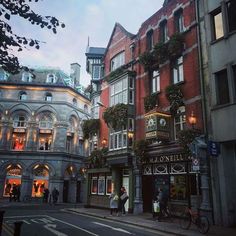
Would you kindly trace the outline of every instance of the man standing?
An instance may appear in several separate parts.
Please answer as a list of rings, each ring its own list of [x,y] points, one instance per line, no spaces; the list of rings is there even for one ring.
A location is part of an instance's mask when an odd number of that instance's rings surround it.
[[[125,187],[121,187],[121,193],[120,197],[121,209],[122,214],[125,215],[126,213],[125,208],[125,204],[129,197],[126,191]]]

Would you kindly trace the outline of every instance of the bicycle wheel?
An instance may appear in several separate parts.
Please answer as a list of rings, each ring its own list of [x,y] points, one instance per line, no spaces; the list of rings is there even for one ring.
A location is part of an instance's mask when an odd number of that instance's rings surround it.
[[[197,224],[199,232],[203,234],[206,234],[209,230],[209,221],[207,217],[205,216],[200,216],[198,219],[198,224]]]
[[[189,229],[189,228],[191,224],[191,215],[188,213],[184,213],[181,215],[180,222],[180,227],[183,229]]]

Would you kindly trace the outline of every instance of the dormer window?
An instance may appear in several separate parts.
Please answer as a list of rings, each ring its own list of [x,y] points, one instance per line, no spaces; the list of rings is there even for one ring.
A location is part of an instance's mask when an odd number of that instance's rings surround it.
[[[19,93],[19,100],[27,100],[27,93],[23,91]]]
[[[32,82],[33,76],[32,74],[28,72],[24,72],[22,75],[22,81],[25,82]]]
[[[48,73],[46,82],[49,83],[55,83],[56,82],[56,78],[55,74],[49,74]]]
[[[116,56],[111,59],[110,70],[110,71],[114,71],[115,70],[123,65],[124,65],[125,61],[125,54],[126,53],[122,52],[116,55]]]
[[[73,106],[77,107],[77,101],[74,97],[73,102]]]
[[[45,101],[47,101],[51,102],[52,100],[52,94],[50,93],[46,93],[45,97]]]
[[[0,81],[4,81],[7,80],[8,76],[8,74],[4,71],[0,71]]]

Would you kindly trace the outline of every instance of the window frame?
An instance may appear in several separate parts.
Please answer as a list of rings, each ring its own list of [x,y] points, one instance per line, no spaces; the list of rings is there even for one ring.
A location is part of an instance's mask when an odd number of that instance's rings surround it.
[[[160,70],[155,70],[151,72],[151,94],[159,93],[160,91]],[[155,91],[154,88],[154,81],[155,83]],[[154,75],[155,71],[156,73],[158,74]]]
[[[159,38],[160,42],[165,43],[168,41],[168,31],[167,24],[167,20],[162,20],[164,21],[160,22],[159,27],[160,31],[160,35]]]
[[[178,110],[176,115],[174,117],[174,140],[178,140],[178,133],[176,127],[178,126],[180,127],[179,131],[181,131],[185,129],[187,124],[186,121],[186,110],[185,106],[180,106]],[[177,118],[179,118],[179,121],[176,121]]]
[[[152,28],[151,30],[149,30],[146,34],[146,49],[147,51],[151,51],[153,49],[154,43],[154,32]]]
[[[25,91],[21,91],[20,93],[19,91],[19,100],[22,101],[26,101],[27,99],[27,93]]]
[[[52,102],[53,97],[51,93],[47,92],[45,95],[45,101],[48,102]],[[47,98],[51,97],[50,98],[50,99]]]
[[[175,60],[172,67],[172,78],[173,84],[177,84],[183,82],[184,80],[184,60],[183,56],[181,56]],[[177,72],[177,79],[175,76],[175,69]],[[181,58],[182,60],[179,63],[179,61]],[[182,77],[179,76],[182,74]],[[183,73],[180,73],[181,72]]]
[[[56,83],[56,77],[54,73],[51,73],[47,74],[46,84],[47,83]],[[52,77],[51,78],[51,76],[52,76]]]
[[[114,71],[118,68],[125,64],[125,51],[121,51],[112,58],[111,57],[110,64],[110,72]]]
[[[218,8],[211,12],[211,19],[212,35],[212,39],[213,41],[218,40],[219,40],[224,37],[224,24],[223,13],[221,7]],[[217,14],[221,14],[221,18],[222,30],[222,36],[218,37],[217,38],[216,30],[217,26],[216,28],[215,16],[219,15]]]
[[[176,33],[180,33],[184,32],[184,22],[183,9],[181,8],[177,10],[174,14],[175,31]],[[181,25],[180,23],[181,21]]]

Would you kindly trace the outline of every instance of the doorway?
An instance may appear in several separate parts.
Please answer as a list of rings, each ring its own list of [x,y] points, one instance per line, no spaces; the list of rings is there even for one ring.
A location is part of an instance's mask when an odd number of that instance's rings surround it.
[[[69,180],[64,180],[63,189],[63,202],[67,203],[68,201],[69,186]]]

